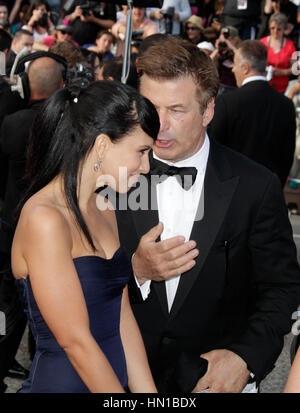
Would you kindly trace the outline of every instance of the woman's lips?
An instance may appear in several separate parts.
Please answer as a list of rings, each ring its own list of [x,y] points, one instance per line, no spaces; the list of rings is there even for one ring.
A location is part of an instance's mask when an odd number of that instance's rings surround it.
[[[129,185],[131,186],[138,181],[139,175],[130,175],[129,180]]]

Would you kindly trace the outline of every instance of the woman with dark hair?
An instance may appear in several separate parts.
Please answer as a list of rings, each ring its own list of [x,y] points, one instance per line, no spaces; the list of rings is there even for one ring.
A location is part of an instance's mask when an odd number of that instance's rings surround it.
[[[20,393],[49,392],[55,393],[124,392],[128,387],[131,392],[156,392],[140,333],[130,307],[126,285],[130,276],[131,268],[124,250],[120,248],[115,213],[107,199],[94,193],[100,187],[108,185],[115,191],[125,193],[137,181],[139,173],[147,173],[149,169],[148,153],[159,131],[159,118],[153,105],[132,88],[119,82],[99,81],[93,83],[74,97],[69,89],[63,89],[54,94],[46,103],[34,122],[29,148],[27,177],[29,185],[21,205],[21,211],[12,247],[12,268],[23,296],[26,311],[36,342],[36,351],[29,378],[24,383]]]
[[[26,24],[22,28],[26,29],[32,32],[35,40],[41,39],[48,36],[52,33],[54,29],[54,25],[50,17],[51,15],[49,6],[46,0],[35,0],[31,5],[28,10],[25,17]]]

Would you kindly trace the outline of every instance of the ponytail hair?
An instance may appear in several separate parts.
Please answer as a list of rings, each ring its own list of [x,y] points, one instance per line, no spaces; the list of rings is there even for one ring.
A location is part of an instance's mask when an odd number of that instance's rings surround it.
[[[150,101],[142,96],[133,88],[116,81],[98,81],[93,83],[76,95],[68,88],[57,90],[44,104],[35,118],[31,131],[28,148],[25,180],[27,189],[18,207],[19,213],[28,199],[59,175],[63,177],[65,197],[77,223],[95,252],[95,247],[79,207],[77,194],[78,184],[80,182],[82,162],[89,153],[93,146],[96,138],[102,133],[108,135],[113,143],[124,138],[139,125],[147,135],[156,140],[160,125],[158,115],[154,107]]]

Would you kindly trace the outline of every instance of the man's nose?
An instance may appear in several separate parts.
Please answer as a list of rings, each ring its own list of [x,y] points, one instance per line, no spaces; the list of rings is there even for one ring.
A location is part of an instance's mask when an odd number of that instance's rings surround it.
[[[165,111],[159,111],[158,114],[159,114],[160,126],[160,132],[161,132],[168,129],[169,125],[169,120],[168,113]]]

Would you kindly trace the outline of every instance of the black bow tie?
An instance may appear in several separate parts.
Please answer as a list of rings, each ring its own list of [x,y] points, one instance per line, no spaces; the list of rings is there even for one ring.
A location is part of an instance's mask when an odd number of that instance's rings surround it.
[[[160,177],[158,183],[162,182],[170,176],[175,176],[178,182],[182,187],[183,189],[188,190],[191,188],[195,181],[197,174],[197,169],[194,167],[179,167],[167,165],[167,164],[156,159],[151,157],[150,159],[151,175]]]

